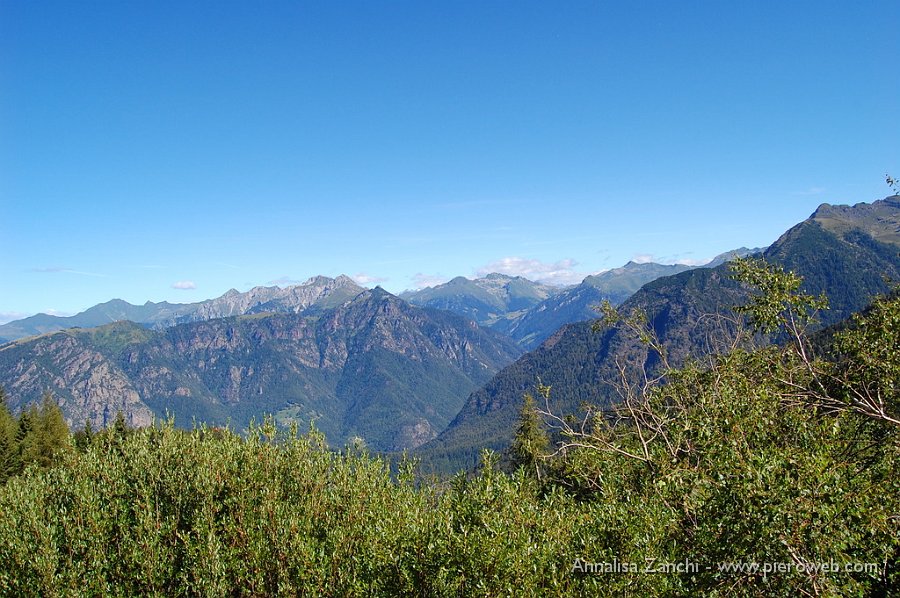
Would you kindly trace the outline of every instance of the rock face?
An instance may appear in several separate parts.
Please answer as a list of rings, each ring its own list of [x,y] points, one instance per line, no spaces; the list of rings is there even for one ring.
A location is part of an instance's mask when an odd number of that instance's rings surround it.
[[[257,307],[277,300],[318,307],[295,313],[262,313],[181,324],[159,332],[128,322],[119,322],[95,329],[67,330],[0,346],[0,383],[14,400],[13,407],[39,399],[45,391],[54,392],[70,424],[81,425],[86,418],[99,427],[110,422],[120,408],[136,426],[148,424],[152,416],[174,415],[180,425],[190,425],[192,420],[240,428],[271,413],[282,423],[297,422],[303,429],[313,422],[338,446],[353,437],[360,437],[374,450],[397,450],[414,447],[434,437],[457,414],[467,395],[521,353],[512,341],[477,326],[474,322],[446,312],[417,308],[378,288],[356,294],[345,280],[285,293],[256,292]],[[323,298],[338,300],[343,289],[355,295],[334,308],[322,307]],[[239,308],[251,309],[245,300]]]
[[[334,279],[322,276],[314,277],[301,284],[284,288],[276,287],[256,287],[242,294],[233,288],[220,297],[204,302],[194,311],[178,319],[180,323],[199,321],[264,312],[291,313],[301,313],[315,306],[326,307],[338,305],[364,291],[348,277],[342,275]]]
[[[151,423],[153,414],[140,397],[124,372],[82,337],[66,334],[40,336],[29,343],[16,343],[0,349],[0,362],[5,366],[2,384],[15,403],[16,398],[27,397],[32,401],[46,392],[54,393],[69,425],[80,427],[88,420],[96,429],[112,423],[118,411],[123,411],[128,423],[134,426],[145,426]]]

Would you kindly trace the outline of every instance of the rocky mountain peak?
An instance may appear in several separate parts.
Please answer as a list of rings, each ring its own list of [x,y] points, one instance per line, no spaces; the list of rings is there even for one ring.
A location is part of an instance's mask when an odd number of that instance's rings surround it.
[[[334,279],[335,286],[342,286],[351,285],[358,286],[356,282],[350,277],[346,275],[342,274]]]

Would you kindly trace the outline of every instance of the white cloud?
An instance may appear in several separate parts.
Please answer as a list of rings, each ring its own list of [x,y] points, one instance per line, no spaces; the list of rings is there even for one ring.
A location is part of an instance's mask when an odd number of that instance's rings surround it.
[[[637,254],[632,257],[631,261],[638,264],[649,263],[656,261],[652,254]]]
[[[350,277],[359,285],[365,286],[373,284],[379,284],[387,281],[388,279],[384,277],[373,276],[363,273],[358,273]]]
[[[520,276],[534,281],[556,285],[567,285],[580,283],[587,274],[575,270],[577,262],[571,259],[566,259],[551,263],[543,262],[539,260],[516,257],[506,257],[490,263],[477,270],[477,275],[481,277],[494,272],[514,276]]]
[[[442,284],[448,281],[449,279],[443,275],[437,274],[431,275],[433,274],[416,273],[412,278],[413,284],[413,288],[418,290],[427,287],[431,287]]]
[[[182,290],[193,290],[197,288],[195,282],[187,280],[183,280],[185,281],[180,281],[176,282],[171,285],[173,289]]]

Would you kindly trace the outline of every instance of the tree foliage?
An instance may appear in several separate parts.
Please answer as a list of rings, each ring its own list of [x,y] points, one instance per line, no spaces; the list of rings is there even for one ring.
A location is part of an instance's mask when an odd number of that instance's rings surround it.
[[[54,400],[52,395],[48,393],[43,396],[40,407],[32,406],[27,413],[28,423],[28,431],[21,440],[20,447],[22,463],[24,467],[34,464],[42,468],[48,468],[56,463],[60,454],[69,449],[69,431],[60,409]]]
[[[45,394],[40,405],[32,405],[21,412],[17,418],[13,417],[7,406],[6,392],[0,389],[0,483],[23,472],[29,466],[46,469],[57,464],[70,447],[70,437],[68,427],[59,408],[51,394]]]
[[[5,391],[0,387],[0,484],[10,477],[18,472],[20,459],[18,453],[18,443],[16,438],[18,429],[17,423],[9,411],[7,405],[7,397]]]
[[[511,448],[513,466],[522,467],[540,480],[541,474],[541,463],[547,455],[550,443],[535,400],[531,393],[526,393],[523,398],[523,403],[518,424]],[[540,384],[537,389],[542,398],[548,398],[551,388]]]
[[[823,294],[817,297],[801,292],[802,278],[793,272],[786,272],[776,265],[768,263],[761,259],[747,258],[740,258],[731,262],[731,268],[735,279],[748,285],[756,291],[746,305],[735,306],[735,312],[748,315],[751,325],[764,333],[771,333],[781,330],[790,334],[795,338],[803,332],[802,328],[813,320],[815,313],[828,307],[827,297]]]

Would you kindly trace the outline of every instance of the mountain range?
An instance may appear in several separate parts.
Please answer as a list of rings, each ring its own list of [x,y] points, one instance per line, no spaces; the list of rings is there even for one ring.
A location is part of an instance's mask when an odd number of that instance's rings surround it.
[[[193,420],[240,428],[270,412],[281,423],[316,424],[334,445],[361,439],[378,452],[412,449],[438,470],[470,466],[481,447],[503,448],[509,443],[523,395],[541,381],[552,386],[553,406],[560,413],[575,413],[583,401],[604,404],[616,399],[608,383],[622,363],[636,372],[655,368],[654,356],[621,326],[593,333],[594,308],[603,298],[627,311],[642,308],[675,363],[716,351],[713,341],[723,324],[710,314],[724,314],[746,298],[746,290],[731,279],[726,260],[761,251],[741,248],[717,258],[706,268],[631,262],[567,288],[550,287],[519,277],[493,274],[474,280],[462,278],[398,297],[378,288],[366,290],[347,277],[316,277],[294,287],[260,287],[193,304],[148,303],[138,307],[116,299],[69,318],[38,316],[0,326],[0,334],[15,339],[0,346],[0,385],[8,391],[14,409],[37,400],[46,390],[54,393],[70,424],[107,425],[120,409],[132,424],[143,425],[171,413],[182,426]],[[888,279],[900,280],[900,199],[893,197],[870,204],[823,206],[764,251],[764,257],[804,276],[808,291],[828,291],[832,309],[824,314],[823,323],[840,321],[891,287]]]
[[[596,308],[604,299],[617,306],[648,282],[694,268],[684,264],[666,265],[649,262],[638,263],[631,261],[624,266],[588,276],[578,285],[564,288],[542,285],[520,277],[512,277],[496,273],[474,280],[459,277],[441,285],[399,295],[413,304],[451,311],[472,318],[481,325],[508,335],[526,349],[533,349],[565,324],[593,319],[597,316]],[[739,248],[715,257],[709,264],[717,265],[734,258],[762,252],[764,249]]]
[[[478,324],[510,336],[526,349],[534,347],[550,335],[562,324],[592,318],[595,314],[594,308],[604,298],[617,305],[648,281],[689,268],[683,265],[666,266],[658,264],[629,262],[625,266],[587,277],[581,284],[571,287],[558,287],[534,282],[522,277],[494,273],[472,280],[460,276],[441,285],[400,293],[400,297],[415,305],[450,311],[475,320]],[[288,313],[310,313],[338,305],[365,290],[345,274],[334,278],[315,276],[300,284],[284,287],[260,285],[242,293],[232,288],[220,297],[194,303],[180,304],[147,302],[138,306],[117,298],[95,306],[72,316],[39,314],[0,325],[0,343],[69,328],[87,328],[125,320],[158,330],[182,323],[265,312]],[[759,251],[742,248],[715,257],[714,262]]]
[[[107,426],[121,409],[132,425],[147,425],[154,416],[174,415],[183,425],[195,420],[212,425],[230,424],[240,429],[269,412],[282,424],[296,422],[303,428],[314,422],[334,445],[360,436],[375,450],[399,450],[415,447],[438,434],[457,413],[466,396],[522,352],[511,340],[452,313],[415,307],[380,289],[365,290],[336,307],[322,307],[315,313],[262,313],[185,323],[156,331],[125,320],[91,329],[71,329],[15,341],[0,347],[0,383],[12,398],[12,407],[35,401],[46,391],[52,391],[70,423]]]
[[[335,306],[365,290],[348,277],[343,275],[333,279],[322,276],[313,277],[301,284],[283,288],[277,286],[267,287],[260,286],[243,293],[231,289],[220,297],[196,303],[180,304],[148,302],[141,306],[133,305],[121,299],[115,299],[92,307],[74,316],[58,316],[40,314],[0,325],[0,342],[76,327],[89,328],[123,320],[145,325],[150,328],[161,329],[181,323],[269,311],[293,313]]]
[[[601,406],[616,400],[615,388],[608,382],[618,379],[621,364],[635,377],[643,371],[654,372],[656,355],[622,325],[594,333],[591,321],[566,324],[541,345],[498,373],[490,382],[472,394],[451,424],[434,440],[421,447],[418,453],[435,470],[450,470],[473,466],[482,446],[502,451],[511,441],[524,393],[533,391],[538,381],[552,388],[552,409],[559,414],[578,413],[583,402]],[[804,289],[812,294],[826,293],[831,307],[820,315],[820,327],[840,322],[867,306],[875,295],[887,293],[900,279],[900,197],[894,196],[873,203],[844,206],[821,205],[808,219],[791,228],[761,255],[766,259],[804,277]],[[676,366],[689,357],[702,357],[725,348],[716,344],[728,322],[717,316],[731,314],[731,308],[746,301],[748,291],[732,279],[726,263],[715,267],[693,269],[647,283],[619,307],[625,314],[636,308],[645,311],[652,329],[667,348],[670,361]]]
[[[524,351],[508,331],[521,320],[528,329],[550,330],[560,319],[589,317],[589,303],[626,294],[636,278],[658,276],[679,267],[632,263],[566,290],[519,278],[494,273],[476,280],[458,278],[437,287],[407,294],[407,302],[379,288],[366,290],[344,275],[333,279],[320,276],[291,287],[256,287],[242,294],[234,289],[215,299],[183,306],[156,302],[137,307],[120,300],[106,302],[70,318],[34,317],[7,325],[7,334],[48,331],[0,345],[0,385],[9,390],[14,408],[37,401],[44,392],[52,391],[71,425],[106,426],[121,410],[132,425],[146,425],[155,418],[173,415],[182,426],[196,420],[212,425],[230,424],[240,428],[270,412],[281,423],[316,424],[333,444],[360,437],[374,449],[387,451],[413,448],[435,437],[458,412],[467,396]],[[542,324],[543,314],[553,319]]]

